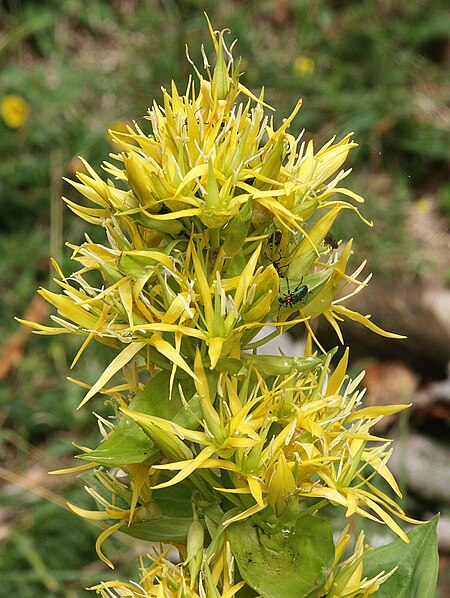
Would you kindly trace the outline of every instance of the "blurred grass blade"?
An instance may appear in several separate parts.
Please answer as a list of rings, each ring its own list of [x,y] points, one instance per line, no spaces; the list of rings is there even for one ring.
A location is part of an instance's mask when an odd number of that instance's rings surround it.
[[[4,40],[0,44],[0,58],[12,47],[36,32],[49,26],[53,23],[53,18],[51,14],[44,14],[19,24],[18,26],[11,30]]]

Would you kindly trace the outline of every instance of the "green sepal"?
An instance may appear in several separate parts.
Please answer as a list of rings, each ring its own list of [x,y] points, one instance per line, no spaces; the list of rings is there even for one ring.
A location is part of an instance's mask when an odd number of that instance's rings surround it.
[[[141,251],[129,251],[120,255],[118,262],[118,267],[122,273],[133,278],[139,278],[147,273],[149,266],[155,266],[162,262],[157,258],[159,253],[162,259],[169,261],[169,259],[164,253],[157,250],[152,250],[147,252]],[[145,255],[146,252],[149,255]]]
[[[303,300],[291,306],[286,307],[282,305],[282,309],[288,309],[287,313],[301,308],[303,316],[315,317],[323,312],[331,303],[334,298],[336,291],[330,292],[327,298],[327,303],[320,303],[319,308],[319,313],[313,312],[310,305],[328,284],[332,275],[335,270],[336,264],[333,264],[325,270],[304,277],[296,278],[287,278],[281,279],[280,286],[280,298],[288,294],[294,292],[297,287],[305,284],[309,290]],[[271,311],[272,316],[280,311],[274,302]],[[317,302],[312,305],[316,306]]]
[[[228,357],[221,357],[218,361],[216,366],[216,370],[227,373],[235,377],[246,377],[248,373],[248,366],[241,360],[236,358]]]
[[[326,269],[304,277],[296,278],[282,278],[280,284],[280,293],[283,294],[287,293],[290,289],[291,293],[298,285],[305,284],[308,286],[307,302],[314,298],[326,284],[335,270],[336,264],[333,264]],[[289,283],[289,290],[288,288],[288,282]]]

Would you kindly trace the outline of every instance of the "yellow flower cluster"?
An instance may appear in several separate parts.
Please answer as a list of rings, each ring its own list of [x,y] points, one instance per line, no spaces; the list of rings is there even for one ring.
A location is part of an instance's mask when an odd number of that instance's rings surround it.
[[[196,70],[200,82],[190,81],[182,96],[173,82],[170,93],[163,89],[163,102],[149,109],[150,133],[137,126],[110,133],[118,152],[103,168],[111,177],[105,182],[88,163],[72,184],[90,204],[65,200],[72,211],[87,222],[104,228],[108,244],[95,243],[88,238],[80,246],[70,245],[81,268],[67,278],[55,263],[62,293],[39,291],[57,309],[54,327],[32,324],[42,334],[74,334],[85,337],[74,363],[93,339],[115,348],[119,352],[84,397],[82,405],[99,392],[111,396],[116,406],[117,426],[110,432],[110,422],[101,421],[105,441],[96,449],[79,456],[87,462],[80,470],[103,464],[116,467],[111,471],[97,469],[97,480],[109,493],[88,490],[105,511],[91,512],[71,506],[81,516],[116,522],[98,538],[97,547],[101,559],[113,566],[101,551],[101,543],[117,529],[153,541],[173,542],[185,562],[176,566],[162,553],[144,573],[139,588],[113,581],[100,587],[105,597],[113,586],[121,596],[232,597],[246,582],[235,583],[233,546],[227,539],[227,529],[257,516],[263,528],[274,517],[289,527],[299,515],[315,514],[326,505],[343,506],[347,517],[355,514],[384,523],[407,541],[392,515],[408,519],[397,504],[370,482],[378,474],[400,495],[388,467],[389,442],[372,435],[369,429],[384,415],[401,410],[404,406],[361,408],[360,377],[351,382],[346,375],[348,351],[331,374],[331,355],[324,352],[309,323],[320,315],[328,319],[342,342],[339,321],[345,316],[390,337],[367,318],[343,306],[342,290],[349,284],[351,294],[362,289],[368,280],[346,272],[352,241],[338,244],[329,232],[341,209],[351,210],[361,217],[355,204],[363,199],[340,184],[349,171],[341,168],[354,145],[350,134],[319,149],[287,132],[301,105],[277,128],[266,114],[263,93],[257,98],[239,81],[239,70],[220,32],[210,31],[218,61],[212,72],[205,54],[206,79]],[[364,596],[385,578],[361,582],[362,539],[342,576],[336,560],[328,582],[327,596]],[[308,339],[304,356],[262,356],[257,349],[279,333],[301,322],[306,328]],[[172,520],[157,499],[158,493],[189,488],[189,514],[177,519],[172,538],[158,525]],[[270,329],[264,338],[255,338],[264,326]],[[111,385],[116,373],[124,376],[119,384]]]
[[[311,334],[310,320],[322,314],[331,322],[343,343],[337,321],[346,315],[383,334],[369,319],[346,308],[334,296],[350,283],[359,290],[367,283],[345,272],[351,252],[350,240],[337,257],[325,240],[333,223],[342,209],[358,210],[340,196],[347,196],[361,203],[361,198],[339,184],[349,171],[339,170],[354,144],[348,135],[337,144],[332,140],[315,153],[313,142],[303,143],[286,132],[302,102],[276,131],[264,112],[262,98],[255,98],[239,81],[239,72],[230,56],[227,66],[223,56],[223,37],[213,35],[219,60],[209,81],[200,76],[199,93],[191,80],[184,96],[180,96],[174,83],[171,96],[163,89],[164,106],[154,105],[149,114],[153,133],[146,134],[136,125],[136,132],[112,133],[112,138],[124,151],[115,157],[124,166],[120,168],[107,162],[104,169],[119,182],[103,181],[89,165],[72,185],[96,207],[89,207],[66,200],[70,208],[88,223],[102,226],[108,234],[109,248],[89,241],[73,247],[73,258],[84,266],[67,280],[60,271],[62,295],[43,290],[41,294],[58,309],[57,328],[39,327],[43,333],[75,333],[88,337],[81,350],[94,338],[111,346],[126,345],[120,357],[85,397],[88,401],[110,378],[142,349],[152,347],[163,357],[190,373],[181,345],[203,340],[208,347],[209,367],[214,369],[220,357],[239,357],[263,325],[279,327],[300,310],[300,318],[289,322],[285,329],[303,320]],[[101,273],[101,286],[95,287],[85,276],[94,271]],[[246,104],[237,104],[235,100],[240,93],[250,98]],[[301,284],[307,293],[305,298],[294,292]]]

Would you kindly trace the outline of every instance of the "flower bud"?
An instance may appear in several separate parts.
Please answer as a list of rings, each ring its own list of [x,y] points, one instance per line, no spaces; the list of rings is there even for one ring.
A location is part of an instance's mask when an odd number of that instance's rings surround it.
[[[223,100],[227,98],[229,86],[229,76],[226,64],[224,58],[223,53],[223,49],[222,40],[223,34],[220,32],[217,47],[217,62],[213,74],[213,82],[217,96],[217,100]]]
[[[202,524],[198,520],[194,520],[190,525],[187,537],[187,557],[186,562],[188,565],[191,579],[190,584],[191,590],[196,581],[201,568],[203,557],[204,535],[204,529]]]
[[[295,371],[303,372],[307,371],[311,371],[324,362],[320,357],[292,357],[277,355],[254,355],[243,353],[240,355],[245,362],[253,362],[258,371],[263,372],[269,375],[285,375]]]
[[[290,494],[294,493],[296,489],[296,483],[290,467],[283,452],[280,452],[278,459],[274,465],[273,471],[268,484],[268,499],[277,514],[280,515],[286,508]]]
[[[148,416],[143,415],[123,409],[122,410],[123,412],[131,417],[140,425],[142,429],[147,435],[170,460],[188,460],[193,458],[192,452],[180,438],[175,434],[171,433],[148,421]]]
[[[277,297],[279,285],[279,277],[274,267],[271,265],[255,276],[253,280],[255,291],[250,305],[246,304],[241,309],[241,313],[242,317],[245,322],[256,321],[262,321],[266,315],[270,312],[274,299]]]
[[[299,245],[291,262],[287,274],[290,279],[300,279],[307,274],[318,255],[318,248],[333,224],[341,208],[337,207],[328,211],[312,228]]]
[[[270,187],[270,182],[262,180],[258,177],[263,177],[269,179],[277,179],[282,164],[284,152],[283,150],[284,146],[284,138],[281,134],[274,145],[269,149],[265,155],[265,159],[257,179],[254,184],[255,187],[259,189],[265,189]]]
[[[128,154],[124,154],[123,158],[129,185],[141,205],[145,205],[146,210],[152,212],[159,212],[163,204],[158,202],[153,194],[153,182],[152,175],[154,172],[150,162],[135,152],[131,152]]]
[[[228,257],[234,256],[242,247],[244,240],[245,240],[250,226],[252,214],[252,206],[250,201],[248,201],[233,219],[229,222],[224,230],[224,239],[223,248]]]

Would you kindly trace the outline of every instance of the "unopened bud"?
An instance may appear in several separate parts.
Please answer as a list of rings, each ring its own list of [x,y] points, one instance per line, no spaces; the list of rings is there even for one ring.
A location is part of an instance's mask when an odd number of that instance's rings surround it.
[[[196,581],[201,568],[203,557],[204,535],[204,529],[202,524],[198,520],[194,520],[190,525],[187,537],[187,557],[186,561],[188,565],[190,574],[190,584],[191,590]]]

